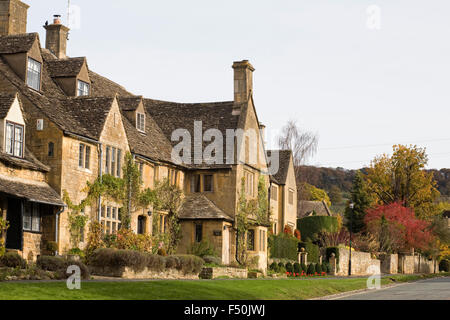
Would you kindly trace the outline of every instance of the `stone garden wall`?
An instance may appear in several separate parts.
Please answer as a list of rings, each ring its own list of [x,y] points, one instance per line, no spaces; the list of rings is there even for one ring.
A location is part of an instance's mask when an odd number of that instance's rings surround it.
[[[199,276],[202,279],[214,279],[222,277],[235,278],[247,278],[248,276],[248,271],[247,269],[243,269],[230,267],[210,267],[206,268],[203,268],[202,271]]]
[[[426,258],[422,256],[416,255],[418,256],[414,256],[414,272],[417,273],[425,273],[427,274],[438,273],[439,271],[438,263],[434,260],[429,260]]]
[[[380,260],[376,259],[372,259],[371,254],[363,252],[352,251],[352,256],[351,260],[352,264],[351,271],[352,275],[371,275],[375,272],[380,270],[381,266]],[[338,267],[336,271],[336,275],[343,276],[348,275],[349,251],[344,248],[339,248],[339,260],[337,264]]]
[[[398,272],[398,255],[396,254],[381,254],[379,257],[381,264],[381,273],[388,274],[397,274]]]
[[[117,267],[113,268],[107,267],[90,267],[91,274],[99,276],[112,277],[116,277],[126,279],[163,279],[190,280],[198,280],[199,278],[198,274],[185,274],[181,271],[174,269],[167,269],[162,272],[160,272],[146,268],[142,271],[138,272],[133,271],[130,267]]]

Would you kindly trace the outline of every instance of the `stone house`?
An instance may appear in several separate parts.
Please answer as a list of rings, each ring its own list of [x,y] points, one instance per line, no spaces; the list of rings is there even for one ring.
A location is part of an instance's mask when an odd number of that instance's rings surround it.
[[[279,153],[279,169],[275,175],[271,176],[270,197],[270,211],[273,230],[272,230],[275,235],[283,232],[286,225],[293,231],[296,229],[297,211],[297,188],[292,150],[285,150],[275,151],[271,150],[267,153],[270,154],[277,152]]]
[[[167,179],[183,191],[184,199],[180,212],[183,239],[179,248],[179,252],[189,252],[192,245],[204,239],[211,242],[224,263],[228,264],[236,260],[236,214],[242,189],[247,200],[257,200],[259,182],[270,192],[269,160],[263,142],[263,127],[259,122],[253,99],[253,66],[246,60],[234,63],[234,101],[188,104],[159,101],[132,94],[123,87],[91,70],[85,57],[68,57],[66,53],[68,28],[62,25],[57,16],[51,25],[46,25],[46,40],[44,49],[37,33],[26,33],[27,6],[18,0],[0,0],[0,15],[11,19],[0,19],[0,94],[17,97],[23,110],[24,135],[30,154],[34,154],[33,161],[39,164],[40,180],[53,190],[53,204],[61,207],[66,192],[72,202],[78,203],[86,196],[83,191],[87,181],[92,182],[106,173],[120,177],[125,153],[130,152],[139,166],[144,187],[154,188],[156,182]],[[272,220],[277,222],[279,230],[283,224],[292,224],[292,213],[297,211],[295,198],[291,199],[290,192],[296,190],[291,153],[282,151],[281,156],[281,173],[272,175],[273,185],[277,185],[280,202]],[[64,253],[74,247],[84,248],[83,236],[80,243],[72,243],[69,228],[69,210],[59,208],[49,213],[49,229],[54,230],[53,236],[44,237],[44,232],[40,233],[43,243],[56,240],[59,252]],[[101,221],[105,233],[114,233],[120,226],[119,205],[101,198],[97,203],[84,210],[90,221]],[[258,268],[265,270],[267,266],[267,236],[269,225],[258,223],[256,217],[251,217],[255,222],[246,239],[250,256],[259,257]],[[153,228],[165,233],[167,221],[166,212],[160,212],[158,221],[153,221],[153,208],[148,207],[131,214],[131,226],[134,232],[152,234]],[[173,133],[181,127],[192,138],[182,153],[175,154],[180,140],[172,141]],[[212,151],[209,143],[214,139],[215,147]],[[41,254],[42,250],[35,249],[34,256]],[[230,139],[226,138],[230,131],[235,133]],[[215,139],[220,134],[224,140]]]
[[[64,204],[55,190],[48,185],[47,179],[50,168],[41,163],[27,148],[28,143],[25,134],[27,128],[23,115],[22,103],[17,93],[10,95],[0,94],[0,217],[8,221],[9,227],[4,237],[6,247],[16,251],[31,260],[47,248],[41,246],[46,241],[55,241],[58,231],[56,227],[58,215],[63,210]]]
[[[298,219],[313,215],[324,216],[331,216],[333,215],[331,211],[326,202],[327,201],[312,201],[302,200],[298,202],[297,215]]]

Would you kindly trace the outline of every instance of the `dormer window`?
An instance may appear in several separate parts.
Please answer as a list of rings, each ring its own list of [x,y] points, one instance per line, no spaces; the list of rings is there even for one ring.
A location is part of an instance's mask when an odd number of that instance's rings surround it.
[[[145,114],[141,113],[137,113],[136,126],[139,131],[144,132],[145,132]]]
[[[77,96],[88,96],[90,93],[90,85],[84,81],[78,80],[77,83]]]
[[[15,124],[10,122],[6,122],[6,153],[14,156],[22,158],[23,156],[24,129],[23,125]]]
[[[40,90],[41,70],[41,63],[31,58],[28,58],[27,77],[27,84],[29,87],[38,91]]]

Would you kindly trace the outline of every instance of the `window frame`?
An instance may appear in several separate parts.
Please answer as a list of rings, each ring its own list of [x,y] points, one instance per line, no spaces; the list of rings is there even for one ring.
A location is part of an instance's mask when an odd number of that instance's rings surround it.
[[[26,83],[28,87],[34,90],[39,91],[41,90],[42,67],[42,63],[30,57],[27,57],[27,78]],[[32,77],[30,77],[30,75],[34,75],[32,76],[38,75],[37,88],[33,86],[35,84],[31,82],[36,80],[36,79]],[[31,67],[30,63],[35,65],[39,67],[39,70],[35,70]]]
[[[214,175],[212,174],[204,174],[203,176],[202,174],[203,184],[203,192],[207,192],[211,193],[214,192]],[[206,185],[207,187],[207,178],[210,178],[210,188],[211,189],[207,190]]]
[[[40,206],[38,203],[32,202],[27,202],[24,206],[22,228],[24,232],[41,233],[42,225],[42,220],[41,222],[42,215],[40,210]],[[26,220],[28,220],[28,216],[29,218],[29,227],[25,227]],[[37,228],[35,228],[35,222],[37,222]],[[30,213],[30,215],[27,214]],[[30,211],[27,210],[29,209]]]
[[[195,228],[194,239],[195,243],[199,243],[202,242],[203,238],[203,224],[201,223],[195,223]]]
[[[290,189],[288,191],[288,204],[290,205],[294,205],[294,200],[295,194],[294,190]]]
[[[78,97],[89,96],[90,94],[90,84],[87,82],[77,79],[77,95]],[[87,87],[87,91],[86,89]]]
[[[141,132],[144,132],[145,134],[145,123],[146,121],[145,114],[146,113],[136,112],[136,129]]]
[[[5,127],[5,152],[10,155],[19,158],[24,158],[25,131],[25,126],[21,124],[6,120]],[[22,140],[16,140],[16,129],[20,129],[21,133],[20,135],[21,139]],[[20,154],[16,154],[16,146],[18,142],[20,146]],[[12,130],[10,134],[10,136],[8,139],[8,128],[12,128]],[[11,150],[10,152],[8,149],[8,143],[9,141],[9,146]]]
[[[83,143],[80,143],[79,146],[78,151],[79,149],[78,162],[78,167],[81,169],[91,170],[90,169],[91,160],[90,162],[91,153],[91,146],[88,145]]]
[[[256,233],[254,229],[250,229],[248,230],[247,231],[247,241],[246,246],[247,244],[247,250],[250,251],[255,251],[256,247],[255,239],[256,235]],[[252,239],[251,240],[251,241],[248,240]],[[251,243],[251,247],[250,245]]]

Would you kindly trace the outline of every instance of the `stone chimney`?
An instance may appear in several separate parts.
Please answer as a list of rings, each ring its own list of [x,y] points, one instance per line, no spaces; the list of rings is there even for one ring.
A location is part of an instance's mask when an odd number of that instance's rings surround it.
[[[27,11],[29,6],[19,0],[0,0],[0,36],[20,34],[26,33],[27,21]]]
[[[54,15],[53,24],[43,26],[46,30],[46,49],[50,50],[50,51],[60,59],[67,58],[66,54],[68,35],[70,29],[61,23],[60,15]]]
[[[248,60],[244,60],[242,61],[234,62],[232,66],[234,70],[234,101],[236,105],[246,103],[252,93],[253,87],[253,73],[255,70]]]

